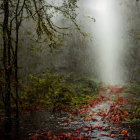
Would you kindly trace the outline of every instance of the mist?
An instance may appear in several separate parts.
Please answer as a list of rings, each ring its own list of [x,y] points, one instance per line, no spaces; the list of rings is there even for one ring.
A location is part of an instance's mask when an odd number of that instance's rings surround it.
[[[140,139],[140,45],[140,0],[29,0],[4,0],[0,2],[0,133],[0,139],[7,140],[11,139],[18,140],[22,140],[29,139],[33,140],[44,139],[105,139]]]
[[[43,42],[41,43],[37,42],[35,36],[35,25],[31,19],[27,24],[23,22],[20,34],[21,38],[20,42],[19,57],[20,74],[25,76],[24,77],[28,77],[28,73],[36,72],[38,73],[44,71],[44,69],[50,67],[54,68],[57,72],[64,73],[73,72],[77,75],[84,75],[98,79],[104,83],[109,84],[123,84],[130,81],[140,81],[139,71],[140,67],[139,68],[140,57],[139,53],[140,51],[139,47],[140,43],[139,39],[137,37],[137,33],[140,29],[139,22],[140,24],[140,12],[139,8],[140,6],[139,2],[127,0],[107,0],[89,0],[85,1],[81,0],[78,3],[78,9],[76,10],[77,16],[77,22],[81,28],[83,32],[87,34],[85,38],[77,31],[71,26],[71,21],[66,21],[61,14],[58,13],[54,15],[53,20],[58,26],[63,27],[72,27],[71,30],[63,30],[63,32],[72,34],[71,35],[63,38],[63,43],[55,49],[48,48],[48,44]],[[61,0],[58,2],[53,1],[46,2],[56,5],[61,5]],[[34,48],[38,48],[39,51],[35,51]],[[31,36],[27,38],[27,36]],[[1,45],[2,47],[2,40]]]
[[[126,69],[126,63],[128,63],[131,58],[126,52],[129,52],[130,46],[130,37],[132,40],[132,37],[129,32],[132,30],[139,30],[138,27],[139,29],[138,23],[140,22],[139,13],[139,5],[137,5],[136,1],[129,1],[103,0],[87,0],[89,1],[84,2],[86,1],[79,2],[79,7],[81,8],[82,14],[80,13],[81,17],[85,20],[83,20],[86,26],[87,31],[91,33],[89,34],[94,38],[88,44],[92,47],[93,55],[95,55],[96,62],[96,70],[98,74],[98,78],[104,83],[109,84],[119,85],[123,84],[129,80],[130,75],[128,75],[129,68],[127,67]],[[134,15],[137,16],[137,19],[132,20],[133,17],[134,19]],[[130,59],[125,60],[127,56]],[[95,67],[95,65],[93,66],[90,67]]]
[[[27,78],[25,81],[28,81],[28,75],[33,72],[37,73],[42,72],[47,68],[52,68],[56,71],[60,73],[66,73],[73,72],[77,75],[82,76],[87,76],[95,78],[101,81],[106,84],[120,85],[126,82],[135,80],[139,81],[140,77],[137,71],[139,70],[139,54],[134,53],[139,52],[138,46],[140,41],[134,37],[135,32],[140,30],[139,27],[140,18],[134,18],[139,16],[139,3],[136,3],[136,1],[132,1],[126,0],[127,1],[118,0],[120,1],[110,0],[109,1],[103,0],[95,1],[97,0],[89,0],[87,1],[81,0],[78,2],[77,17],[77,22],[81,28],[81,32],[85,32],[86,37],[82,36],[79,31],[73,30],[63,30],[63,32],[72,34],[70,36],[64,37],[63,40],[64,40],[63,44],[55,49],[48,48],[45,42],[40,43],[30,37],[23,43],[24,38],[32,33],[33,37],[35,33],[34,26],[36,26],[31,21],[24,25],[24,22],[20,34],[23,38],[20,42],[25,47],[21,47],[19,51],[19,65],[22,64],[20,74]],[[60,13],[56,13],[53,18],[54,23],[61,27],[71,27],[71,21],[65,21]],[[53,2],[54,5],[61,5],[61,1],[58,3]],[[31,48],[38,48],[39,51],[34,51],[36,50]],[[132,57],[135,55],[136,58]],[[23,61],[26,59],[28,61]],[[34,32],[31,32],[32,29]],[[23,28],[24,32],[22,32]],[[131,56],[130,51],[132,54]],[[136,44],[133,43],[136,42]]]

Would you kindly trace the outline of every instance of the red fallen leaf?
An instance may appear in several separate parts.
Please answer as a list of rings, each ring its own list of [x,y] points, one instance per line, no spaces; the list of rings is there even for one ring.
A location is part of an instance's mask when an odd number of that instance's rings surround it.
[[[84,135],[84,140],[87,140],[91,137],[87,134]]]
[[[95,118],[91,118],[93,122],[96,120]]]
[[[110,137],[110,134],[102,134],[100,135]]]
[[[121,134],[127,135],[128,133],[128,131],[127,130],[123,130],[122,129]]]
[[[80,134],[80,131],[79,130],[75,130],[75,133]]]
[[[112,138],[116,136],[113,134],[100,134],[103,136],[112,137]]]
[[[58,137],[54,135],[53,140],[59,140],[59,138]]]
[[[79,121],[75,120],[74,119],[73,123],[77,123]]]
[[[83,114],[83,110],[78,110],[77,113],[81,114],[82,112]]]
[[[48,137],[49,136],[52,135],[52,132],[48,131],[50,132],[47,132]]]
[[[110,137],[114,138],[112,137],[116,136],[114,134],[110,134]]]
[[[91,104],[88,104],[83,106],[84,108],[88,108],[92,107]]]
[[[92,104],[96,103],[95,102],[95,100],[91,99],[90,102]]]
[[[88,131],[89,129],[89,127],[85,127],[84,126],[83,131]]]
[[[36,137],[34,136],[30,139],[35,140],[36,140]]]
[[[70,120],[74,118],[71,116],[67,118]]]
[[[86,109],[82,110],[83,113],[87,113],[91,111],[92,110]]]
[[[76,135],[72,135],[71,138],[71,140],[77,140],[77,136]]]
[[[85,137],[89,137],[89,135],[87,134],[84,135]]]
[[[100,126],[94,126],[94,127],[90,125],[90,127],[88,126],[86,126],[82,129],[85,131],[92,131],[94,129],[102,129],[102,127]]]
[[[101,128],[100,127],[99,131],[103,131],[105,129]]]
[[[77,138],[79,139],[77,140],[84,140],[82,136],[81,136]]]
[[[126,111],[124,111],[124,115],[128,115],[128,112]]]
[[[66,121],[65,121],[61,124],[66,125],[69,123]]]
[[[82,129],[85,131],[91,131],[96,128],[96,126],[94,127],[90,125],[91,126],[86,126]]]
[[[84,117],[84,120],[88,120],[88,121],[92,119],[89,117]]]
[[[91,128],[95,129],[101,129],[103,127],[99,126],[95,126]]]
[[[102,111],[97,114],[100,116],[106,116],[106,113]]]
[[[60,135],[62,136],[66,136],[68,134],[64,132],[61,132]]]

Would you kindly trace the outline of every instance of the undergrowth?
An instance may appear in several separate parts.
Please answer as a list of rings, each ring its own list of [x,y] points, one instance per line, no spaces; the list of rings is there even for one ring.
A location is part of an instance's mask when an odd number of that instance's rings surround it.
[[[90,98],[96,98],[98,95],[98,90],[101,84],[100,82],[94,79],[82,77],[79,77],[75,78],[72,73],[71,73],[64,75],[59,74],[51,71],[52,70],[47,69],[44,73],[40,74],[30,74],[29,76],[29,80],[28,85],[23,85],[20,87],[19,98],[19,108],[20,112],[35,110],[46,108],[51,108],[52,110],[59,109],[75,107],[88,103]],[[0,111],[0,115],[3,115],[4,107],[4,105],[2,99],[2,95],[0,98],[0,107],[1,105]],[[11,100],[12,106],[13,112],[15,108],[15,105],[14,100]]]

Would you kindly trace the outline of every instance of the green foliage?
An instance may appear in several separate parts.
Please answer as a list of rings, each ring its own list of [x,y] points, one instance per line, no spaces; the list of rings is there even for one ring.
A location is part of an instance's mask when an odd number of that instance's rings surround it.
[[[78,106],[82,104],[88,103],[89,99],[89,96],[84,95],[86,94],[82,94],[78,96],[75,96],[72,100],[72,101],[71,105],[74,106]]]
[[[134,38],[140,40],[140,31],[135,31],[133,34]]]
[[[139,94],[140,92],[140,83],[138,82],[130,82],[132,83],[127,83],[126,85],[126,89],[131,90],[129,91],[133,91],[130,93]]]
[[[126,121],[130,122],[131,123],[135,123],[140,121],[140,95],[139,97],[140,89],[140,83],[138,82],[130,82],[132,83],[127,83],[126,86],[126,88],[128,91],[129,92],[132,94],[133,94],[133,99],[129,101],[129,103],[130,107],[126,110],[131,114],[132,114],[131,118],[127,119]]]
[[[93,94],[90,96],[85,94],[81,94],[78,96],[76,96],[72,98],[72,100],[71,105],[75,107],[79,107],[80,105],[87,104],[88,103],[90,99],[96,99],[98,96],[98,94]]]
[[[77,78],[74,82],[75,84],[74,85],[75,91],[76,89],[77,94],[82,94],[80,93],[91,95],[92,93],[96,93],[98,90],[101,84],[100,82],[94,79],[87,78],[83,77],[85,78]]]
[[[70,87],[65,81],[65,78],[67,77],[62,77],[61,75],[50,72],[52,71],[47,70],[47,72],[46,72],[41,76],[34,75],[30,75],[31,85],[25,88],[25,93],[27,94],[23,96],[25,97],[24,99],[28,102],[30,102],[30,105],[34,105],[36,106],[39,104],[43,104],[53,107],[51,108],[56,108],[60,107],[61,108],[65,106],[70,105],[71,99],[72,101],[72,97],[74,94],[74,92]]]
[[[63,36],[66,35],[67,35],[65,31],[65,30],[73,28],[73,24],[75,29],[75,26],[77,30],[81,32],[79,27],[77,23],[76,22],[77,13],[76,10],[78,8],[77,5],[77,1],[79,0],[62,0],[62,2],[58,4],[59,3],[54,3],[53,0],[48,1],[44,0],[41,1],[37,0],[32,0],[32,2],[26,1],[25,0],[25,5],[26,5],[23,10],[25,9],[26,13],[27,11],[25,18],[27,20],[34,20],[36,25],[35,29],[36,31],[37,37],[38,39],[36,40],[40,40],[43,39],[45,43],[46,42],[49,47],[54,47],[61,45],[63,40]],[[72,24],[67,27],[59,26],[54,22],[54,18],[57,16],[59,16],[67,21],[71,21]],[[43,36],[44,35],[46,36]]]
[[[126,86],[126,90],[127,88],[128,92],[132,94],[134,96],[131,96],[132,100],[131,98],[128,103],[128,107],[126,107],[127,113],[128,111],[130,115],[129,118],[125,119],[127,122],[132,123],[139,123],[140,121],[140,83],[138,82],[130,82],[132,83],[127,83]]]
[[[130,102],[132,107],[131,108],[130,110],[129,108],[129,112],[133,114],[131,120],[133,122],[140,121],[140,99],[136,99]]]
[[[22,100],[24,108],[24,109],[29,108],[35,108],[40,106],[49,107],[54,108],[52,109],[59,108],[66,108],[71,106],[72,105],[77,105],[84,104],[88,102],[90,98],[95,98],[95,94],[97,91],[100,84],[96,82],[93,80],[85,78],[77,78],[79,79],[73,78],[72,74],[62,75],[61,75],[57,73],[53,73],[52,71],[48,70],[46,72],[41,75],[31,74],[30,75],[30,85],[25,87],[25,90],[22,96]],[[29,102],[29,106],[28,104]]]
[[[127,119],[125,117],[125,121],[127,121],[129,123],[134,123],[132,124],[139,123],[140,122],[140,118]]]

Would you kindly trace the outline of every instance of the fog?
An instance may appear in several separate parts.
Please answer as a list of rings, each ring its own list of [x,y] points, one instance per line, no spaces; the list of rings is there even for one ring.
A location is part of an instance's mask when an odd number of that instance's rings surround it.
[[[77,23],[81,29],[81,32],[84,32],[85,37],[82,36],[80,32],[76,30],[74,24],[73,26],[70,20],[66,20],[58,13],[53,15],[53,20],[56,25],[62,27],[69,27],[70,25],[70,30],[60,30],[71,35],[69,36],[64,36],[63,43],[56,47],[55,49],[49,48],[47,43],[42,41],[38,42],[36,41],[35,30],[36,25],[30,20],[27,22],[23,22],[22,26],[20,30],[20,47],[18,56],[19,56],[20,77],[26,81],[28,81],[28,75],[31,73],[39,73],[43,72],[47,68],[53,68],[57,72],[61,73],[65,73],[74,72],[78,76],[86,76],[94,78],[100,80],[106,84],[122,84],[126,82],[133,81],[140,81],[140,76],[139,72],[140,68],[140,47],[139,49],[140,42],[139,38],[140,24],[140,2],[136,2],[135,0],[78,0],[77,19]],[[52,1],[48,1],[56,5],[61,5],[61,0],[57,1]],[[2,40],[1,42],[0,42],[2,47]]]
[[[127,52],[131,51],[129,50],[130,44],[128,45],[129,36],[128,32],[133,29],[134,31],[137,27],[139,28],[140,26],[137,25],[138,21],[140,21],[139,14],[138,16],[139,10],[139,6],[136,1],[132,1],[128,0],[127,1],[105,0],[87,0],[86,3],[84,0],[82,1],[84,2],[79,4],[80,7],[82,4],[81,11],[82,9],[89,19],[86,20],[88,28],[90,28],[90,34],[93,36],[94,40],[90,42],[90,46],[94,47],[93,48],[93,54],[96,55],[96,60],[97,64],[96,66],[96,70],[98,73],[98,78],[102,80],[104,83],[109,84],[122,84],[128,81],[130,74],[129,76],[126,74],[129,68],[127,66],[127,70],[126,71],[125,57],[127,56]],[[129,63],[129,59],[131,59],[131,56],[129,55],[127,60]],[[90,22],[90,20],[94,19],[95,23],[94,22]],[[96,54],[94,53],[96,50]],[[129,15],[128,13],[129,10]]]

